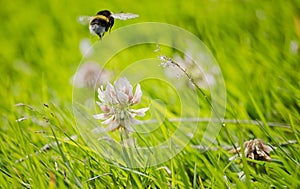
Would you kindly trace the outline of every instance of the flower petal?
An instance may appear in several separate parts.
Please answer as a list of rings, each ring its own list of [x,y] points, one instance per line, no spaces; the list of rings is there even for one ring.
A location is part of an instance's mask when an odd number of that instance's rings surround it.
[[[102,122],[102,124],[103,124],[107,125],[112,123],[115,122],[116,122],[115,119],[115,115],[112,115],[111,117]]]
[[[103,86],[100,87],[102,88],[98,88],[98,98],[102,103],[104,100],[105,96],[105,92],[103,90]]]
[[[113,104],[117,103],[116,94],[116,93],[115,89],[113,85],[109,83],[106,88],[105,95],[105,102],[109,104]]]
[[[116,91],[116,96],[118,101],[121,105],[125,105],[129,103],[128,102],[129,98],[127,94],[126,94],[121,91],[116,90],[118,91]]]
[[[108,113],[110,112],[110,106],[107,105],[98,101],[96,101],[96,103],[100,108],[103,112]]]
[[[140,102],[142,94],[142,90],[141,89],[140,84],[137,84],[134,96],[133,95],[132,102],[134,104],[136,104]]]
[[[113,131],[117,130],[120,126],[120,124],[119,123],[115,121],[115,122],[110,123],[106,129],[104,130],[109,131]]]
[[[119,78],[115,83],[115,86],[117,91],[121,91],[123,92],[130,97],[132,97],[132,88],[133,88],[129,81],[124,77],[121,77],[123,78]]]
[[[102,111],[106,113],[110,113],[111,111],[111,110],[110,106],[102,104],[98,104]]]
[[[137,116],[141,117],[145,116],[145,113],[150,109],[148,108],[142,108],[137,110],[133,109],[129,109],[131,110],[129,111],[135,115],[133,117]]]
[[[92,116],[96,119],[104,120],[108,118],[108,114],[104,113],[100,114],[96,114]]]

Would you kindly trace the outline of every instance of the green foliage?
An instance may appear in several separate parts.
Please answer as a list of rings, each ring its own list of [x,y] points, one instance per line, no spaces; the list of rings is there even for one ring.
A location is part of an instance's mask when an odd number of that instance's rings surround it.
[[[0,184],[4,188],[143,188],[299,188],[300,156],[299,150],[300,114],[300,76],[299,72],[300,52],[299,47],[292,46],[300,43],[300,31],[296,24],[299,20],[300,4],[292,0],[283,1],[235,0],[222,1],[218,0],[204,1],[189,0],[185,1],[123,1],[119,0],[107,1],[70,1],[66,0],[40,1],[11,1],[5,0],[0,2],[0,19],[1,23],[0,38],[0,69],[1,75],[0,84],[3,88],[0,92],[1,103],[0,154]],[[227,105],[226,118],[236,121],[227,124],[221,131],[214,146],[205,152],[195,147],[201,142],[202,131],[198,131],[183,151],[171,160],[157,166],[135,169],[117,166],[98,156],[96,152],[89,148],[76,129],[72,111],[72,86],[69,79],[75,72],[82,58],[79,48],[81,38],[90,38],[94,43],[99,40],[95,37],[91,37],[87,27],[79,24],[76,20],[79,15],[92,15],[102,9],[109,9],[115,12],[131,12],[141,15],[138,19],[115,23],[113,30],[129,24],[141,22],[164,22],[184,28],[199,37],[208,47],[216,58],[222,71],[227,89]],[[270,153],[274,161],[264,162],[247,159],[243,156],[232,161],[228,160],[232,156],[224,146],[229,146],[233,149],[233,143],[241,147],[243,142],[258,137],[277,148]],[[123,53],[112,67],[113,70],[126,66],[121,62],[138,60],[138,55],[148,50],[154,52],[150,46],[134,55]],[[168,89],[158,94],[150,83],[143,86],[143,93],[153,97],[168,97],[173,89]],[[247,124],[238,121],[244,119],[260,120],[259,124]],[[169,105],[168,110],[171,115],[178,113],[179,108]],[[271,126],[270,122],[284,123],[290,127]],[[162,139],[170,134],[166,129],[162,128]],[[294,140],[298,143],[282,145],[290,140]],[[21,118],[25,120],[18,122],[14,121]],[[80,136],[75,140],[70,136]],[[41,151],[49,143],[50,147]],[[169,123],[164,127],[173,127]],[[104,38],[110,38],[107,33]]]

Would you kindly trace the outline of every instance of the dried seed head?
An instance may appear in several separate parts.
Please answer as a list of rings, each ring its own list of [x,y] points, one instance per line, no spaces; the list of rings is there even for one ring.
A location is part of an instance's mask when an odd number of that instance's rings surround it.
[[[263,143],[262,140],[258,139],[254,139],[254,140],[247,141],[243,144],[245,148],[244,153],[247,158],[250,158],[256,160],[268,161],[271,159],[270,156],[269,152],[271,151],[271,148]]]

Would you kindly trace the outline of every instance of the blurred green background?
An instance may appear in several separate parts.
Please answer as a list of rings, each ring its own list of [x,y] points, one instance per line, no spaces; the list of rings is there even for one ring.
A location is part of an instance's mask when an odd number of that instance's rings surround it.
[[[16,102],[26,102],[32,104],[38,104],[50,100],[61,102],[71,99],[71,87],[69,80],[76,70],[82,57],[79,50],[79,43],[82,38],[90,38],[93,42],[97,42],[97,38],[90,36],[87,26],[80,25],[77,21],[78,15],[92,15],[103,9],[108,9],[114,12],[132,12],[141,16],[137,19],[116,22],[113,29],[134,23],[145,22],[162,22],[176,25],[185,29],[196,35],[206,44],[218,61],[223,72],[229,95],[242,106],[247,106],[249,100],[245,92],[250,93],[260,101],[264,94],[281,93],[281,97],[289,104],[295,103],[293,90],[299,86],[299,77],[297,73],[299,66],[299,30],[297,35],[295,19],[299,13],[299,3],[295,1],[268,1],[264,2],[250,0],[222,1],[212,0],[210,1],[87,1],[82,2],[62,1],[6,1],[1,1],[1,26],[0,45],[1,69],[2,74],[1,82],[4,89],[1,94],[3,100],[2,107],[9,108]],[[267,102],[265,112],[273,115],[274,104],[273,99]]]
[[[97,42],[98,38],[90,35],[88,27],[77,23],[77,17],[81,15],[93,15],[100,10],[106,9],[116,12],[127,12],[139,14],[139,18],[126,21],[116,21],[112,31],[126,25],[143,22],[161,22],[175,25],[184,28],[199,37],[208,47],[216,58],[222,71],[226,85],[228,101],[226,117],[232,119],[255,119],[292,124],[294,128],[293,132],[299,133],[300,91],[300,52],[299,48],[300,38],[300,1],[286,0],[261,1],[257,0],[191,0],[181,1],[167,0],[139,1],[127,0],[95,1],[97,0],[79,1],[62,0],[42,1],[34,0],[28,1],[14,0],[16,1],[1,0],[0,5],[0,69],[1,75],[0,82],[1,88],[0,97],[2,144],[1,155],[8,157],[0,162],[2,166],[10,164],[27,153],[25,144],[33,142],[40,147],[46,143],[42,136],[38,136],[31,131],[38,130],[34,123],[24,124],[21,129],[16,125],[15,120],[23,115],[25,111],[21,111],[13,106],[21,102],[36,107],[42,107],[44,102],[53,104],[58,108],[54,112],[64,114],[71,119],[72,87],[70,83],[70,78],[76,71],[82,58],[79,47],[80,41],[84,38],[88,38],[93,42]],[[237,134],[240,128],[233,126],[229,133],[234,137],[246,140],[250,137],[258,137],[273,140],[271,136],[265,136],[263,131],[255,130]],[[280,142],[295,138],[291,131],[275,131],[271,134]],[[22,139],[22,143],[19,147],[20,136],[18,132],[25,133],[26,137]],[[71,130],[72,124],[62,124],[65,130]],[[26,175],[26,169],[18,171]],[[21,145],[22,155],[18,152]],[[109,38],[109,34],[105,34],[104,38]],[[220,136],[226,140],[225,134]],[[37,173],[43,168],[38,167]],[[7,167],[8,172],[13,170]]]

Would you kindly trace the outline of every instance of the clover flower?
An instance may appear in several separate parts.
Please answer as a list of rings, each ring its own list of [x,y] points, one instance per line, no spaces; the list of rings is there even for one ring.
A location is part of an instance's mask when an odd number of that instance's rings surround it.
[[[113,131],[122,128],[126,131],[131,132],[133,131],[131,126],[140,122],[134,118],[137,116],[143,117],[145,114],[145,112],[150,108],[132,109],[132,106],[139,103],[141,99],[142,95],[142,91],[140,86],[141,85],[137,84],[134,95],[133,94],[133,87],[126,78],[120,78],[114,82],[114,86],[110,83],[107,84],[106,89],[102,86],[98,89],[98,97],[99,101],[96,102],[99,106],[103,113],[94,115],[95,119],[103,120],[102,124],[109,126],[105,130]]]
[[[95,62],[86,62],[81,65],[77,71],[71,78],[70,82],[75,86],[73,87],[82,88],[93,88],[98,85],[99,87],[101,83],[102,84],[107,83],[111,77],[111,73],[103,68],[98,64]]]

